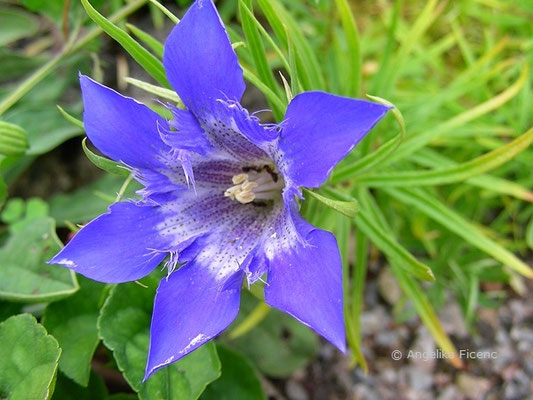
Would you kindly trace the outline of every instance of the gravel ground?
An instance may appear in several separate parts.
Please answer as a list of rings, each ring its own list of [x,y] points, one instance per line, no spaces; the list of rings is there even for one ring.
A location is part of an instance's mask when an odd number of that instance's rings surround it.
[[[500,309],[479,309],[475,335],[467,331],[458,305],[451,300],[439,313],[444,328],[460,352],[484,352],[482,357],[469,358],[463,353],[464,369],[456,370],[445,359],[408,357],[409,351],[430,354],[438,351],[433,338],[415,316],[402,325],[395,322],[391,304],[395,304],[400,294],[399,288],[384,271],[378,278],[367,282],[365,297],[366,311],[362,314],[363,348],[369,367],[369,373],[365,375],[360,368],[352,369],[349,365],[349,360],[327,343],[322,343],[320,354],[317,360],[304,370],[298,371],[288,380],[271,385],[267,382],[270,398],[278,400],[372,400],[376,399],[413,400],[475,400],[479,399],[496,400],[512,400],[533,399],[533,291],[523,299],[511,297]],[[401,350],[403,357],[399,360],[394,360],[391,355],[394,350]]]

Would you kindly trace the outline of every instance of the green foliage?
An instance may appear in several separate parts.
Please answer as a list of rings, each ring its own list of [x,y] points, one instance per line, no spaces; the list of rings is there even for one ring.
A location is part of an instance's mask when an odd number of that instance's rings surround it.
[[[58,226],[64,227],[67,223],[81,224],[91,220],[106,212],[109,205],[114,202],[119,191],[124,181],[123,177],[116,175],[104,175],[91,184],[87,185],[72,193],[68,194],[57,194],[51,197],[49,201],[50,209],[50,214],[57,222]],[[140,188],[140,185],[136,183],[129,185],[126,191],[123,195],[126,199],[135,197],[135,190]]]
[[[323,204],[348,217],[355,217],[359,209],[358,202],[355,200],[344,201],[334,200],[320,194],[307,189],[305,189],[303,193],[307,194],[316,199]]]
[[[238,353],[224,346],[217,346],[217,350],[222,366],[222,374],[217,380],[210,384],[200,398],[200,400],[232,400],[236,399],[265,400],[266,398],[260,381],[257,376],[253,365]]]
[[[10,237],[0,251],[0,298],[20,302],[42,302],[59,300],[73,294],[78,288],[74,273],[69,270],[55,266],[45,264],[49,259],[58,252],[61,246],[55,232],[54,220],[47,217],[26,220]]]
[[[123,30],[104,17],[93,7],[91,5],[88,0],[81,0],[83,6],[87,12],[88,15],[110,36],[118,42],[153,78],[161,84],[168,87],[170,86],[166,78],[162,63],[153,55],[144,48]]]
[[[46,399],[50,397],[54,387],[58,362],[61,351],[56,340],[46,332],[42,325],[38,324],[34,317],[28,314],[22,314],[9,318],[0,324],[0,397],[15,400],[40,399]]]
[[[53,395],[53,399],[64,400],[88,400],[103,399],[107,400],[109,399],[106,387],[104,382],[100,376],[93,372],[90,377],[90,380],[86,388],[82,387],[63,375],[62,373],[58,373]]]
[[[188,400],[193,400],[198,398],[208,384],[220,376],[220,364],[214,343],[209,343],[168,367],[155,373],[150,379],[142,383],[148,353],[149,339],[149,329],[154,297],[159,277],[155,274],[140,281],[144,286],[134,283],[127,283],[114,287],[105,303],[98,321],[99,331],[105,345],[113,351],[118,366],[133,389],[137,391],[141,399],[154,399],[158,398]]]
[[[268,375],[276,377],[284,377],[307,364],[316,354],[318,345],[316,335],[307,328],[293,318],[273,308],[259,323],[244,335],[227,342],[230,347],[234,348],[243,354],[256,365],[259,370]],[[244,292],[241,304],[241,313],[234,324],[238,325],[242,321],[243,315],[250,313],[256,303],[256,299]]]
[[[59,364],[60,371],[83,387],[88,385],[90,373],[90,365],[94,352],[99,341],[97,326],[97,320],[106,285],[83,278],[79,278],[80,290],[68,299],[50,304],[45,311],[42,322],[50,334],[55,337],[62,349],[62,354]]]
[[[2,23],[0,27],[0,47],[25,37],[29,37],[36,33],[38,29],[38,24],[36,20],[26,13],[16,9],[0,9],[0,19]]]
[[[28,147],[27,136],[27,132],[19,126],[2,121],[0,121],[0,155],[11,155],[15,156],[18,155],[22,155]]]
[[[86,138],[84,138],[82,142],[83,151],[84,151],[88,158],[94,165],[103,170],[110,173],[122,176],[128,176],[131,172],[123,165],[101,156],[99,156],[91,151],[86,144]]]

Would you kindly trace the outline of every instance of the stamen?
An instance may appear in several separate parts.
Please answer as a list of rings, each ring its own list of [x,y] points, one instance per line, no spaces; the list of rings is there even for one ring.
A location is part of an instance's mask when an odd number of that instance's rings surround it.
[[[274,173],[272,168],[268,167],[261,169],[255,169],[248,172],[238,174],[232,177],[232,182],[234,185],[230,187],[224,192],[224,196],[237,201],[243,204],[247,204],[257,200],[272,200],[281,198],[281,191],[284,186],[284,182]]]
[[[240,173],[242,174],[235,175],[232,179],[233,184],[237,185],[242,183],[246,180],[248,179],[248,175],[244,173]]]

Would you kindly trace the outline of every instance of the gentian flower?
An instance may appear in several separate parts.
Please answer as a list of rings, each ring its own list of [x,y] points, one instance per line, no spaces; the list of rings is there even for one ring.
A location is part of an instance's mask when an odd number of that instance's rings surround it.
[[[138,280],[148,274],[167,258],[168,276],[160,281],[156,295],[151,326],[150,346],[145,377],[191,352],[223,331],[236,318],[244,277],[250,285],[266,274],[265,301],[271,306],[286,312],[314,330],[344,352],[345,344],[340,255],[334,236],[309,224],[298,213],[297,197],[302,198],[300,187],[317,188],[324,182],[334,167],[384,115],[388,108],[380,104],[341,97],[321,92],[304,92],[291,100],[281,125],[263,124],[240,105],[245,86],[241,69],[222,22],[211,0],[197,0],[170,34],[165,44],[164,63],[168,79],[188,109],[170,108],[173,117],[169,122],[144,105],[95,82],[86,76],[80,78],[84,107],[84,124],[88,138],[103,154],[126,165],[144,186],[140,192],[141,200],[114,203],[108,212],[87,224],[50,262],[67,267],[93,280],[114,283]]]

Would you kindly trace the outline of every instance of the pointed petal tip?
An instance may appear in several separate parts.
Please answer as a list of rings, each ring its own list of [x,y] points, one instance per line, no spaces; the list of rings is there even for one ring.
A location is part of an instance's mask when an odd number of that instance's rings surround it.
[[[188,108],[199,111],[207,106],[211,106],[217,99],[226,97],[236,100],[240,100],[245,90],[243,71],[239,64],[226,29],[214,3],[210,0],[196,0],[189,8],[179,23],[175,26],[167,37],[164,47],[163,62],[168,80]]]
[[[347,352],[347,349],[345,335],[343,332],[342,337],[341,337],[334,339],[328,339],[336,348],[344,354],[348,353]]]

